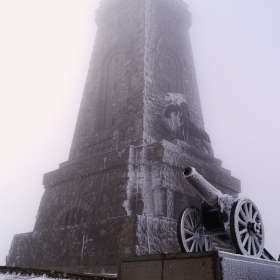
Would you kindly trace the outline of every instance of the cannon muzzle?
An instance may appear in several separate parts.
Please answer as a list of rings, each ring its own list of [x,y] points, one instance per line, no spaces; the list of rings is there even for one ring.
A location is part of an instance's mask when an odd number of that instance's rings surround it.
[[[209,206],[214,208],[218,206],[218,199],[222,194],[221,192],[212,185],[205,179],[192,167],[188,167],[184,169],[183,173],[183,177],[189,182],[192,187],[201,197]]]

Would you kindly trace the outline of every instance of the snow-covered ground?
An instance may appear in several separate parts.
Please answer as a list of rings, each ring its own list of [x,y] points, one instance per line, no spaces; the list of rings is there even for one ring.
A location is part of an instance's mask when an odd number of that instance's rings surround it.
[[[28,276],[24,275],[22,275],[19,273],[5,273],[5,274],[0,272],[0,280],[15,280],[13,279],[20,280],[59,280],[67,280],[67,279],[61,278],[57,278],[49,277],[46,275],[41,276],[37,276],[33,274]],[[118,274],[103,273],[102,276],[102,280],[104,276],[104,279],[116,279],[117,275]],[[69,277],[68,279],[69,280]]]
[[[28,280],[30,279],[35,280],[39,280],[54,279],[46,276],[41,276],[39,277],[35,275],[32,275],[28,276],[14,273],[10,274],[11,273],[5,273],[7,274],[0,273],[0,280],[15,280],[13,279],[22,280]],[[59,278],[59,279],[62,280],[67,280],[65,279]],[[58,279],[56,277],[55,279]]]

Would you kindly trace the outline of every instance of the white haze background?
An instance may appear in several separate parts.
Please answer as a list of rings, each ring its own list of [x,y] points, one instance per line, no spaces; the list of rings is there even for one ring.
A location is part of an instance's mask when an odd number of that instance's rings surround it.
[[[0,157],[0,265],[5,265],[5,260],[14,234],[32,231],[40,201],[44,190],[42,184],[43,174],[58,168],[58,164],[67,160],[95,36],[96,28],[94,16],[99,1],[86,0],[0,0]],[[280,169],[280,132],[279,128],[280,112],[280,0],[236,0],[232,1],[218,0],[188,0],[189,8],[193,15],[193,25],[190,32],[196,69],[206,128],[212,140],[215,156],[222,159],[224,167],[232,171],[232,175],[242,180],[242,196],[248,196],[255,202],[263,216],[266,234],[266,247],[277,259],[280,252],[279,234],[280,230],[279,209],[280,185],[279,179]]]

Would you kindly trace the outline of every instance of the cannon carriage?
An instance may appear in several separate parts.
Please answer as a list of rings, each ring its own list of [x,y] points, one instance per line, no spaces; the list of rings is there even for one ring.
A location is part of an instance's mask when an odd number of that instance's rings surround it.
[[[190,252],[209,251],[213,250],[213,244],[217,239],[233,252],[240,254],[254,257],[275,260],[267,251],[264,247],[265,235],[263,221],[260,213],[256,205],[249,198],[241,198],[235,199],[230,195],[224,194],[213,186],[205,179],[192,167],[187,167],[183,172],[183,176],[190,184],[202,199],[201,204],[201,209],[190,206],[183,210],[179,216],[177,229],[178,241],[183,252]]]

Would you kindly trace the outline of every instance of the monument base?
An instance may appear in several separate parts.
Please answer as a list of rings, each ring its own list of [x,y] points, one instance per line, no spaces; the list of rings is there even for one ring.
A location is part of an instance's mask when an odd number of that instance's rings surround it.
[[[191,253],[181,254],[157,255],[132,258],[122,261],[119,266],[118,277],[119,280],[128,280],[132,279],[137,280],[194,280],[240,280],[244,279],[249,280],[280,280],[280,263],[278,262],[259,259],[218,251],[213,252]]]
[[[77,273],[116,273],[118,264],[121,260],[130,256],[137,256],[151,254],[158,254],[162,252],[170,252],[174,253],[181,252],[177,241],[176,228],[177,224],[174,220],[163,218],[159,219],[140,215],[132,215],[105,219],[92,223],[55,228],[49,230],[35,231],[23,234],[15,235],[11,246],[9,254],[6,259],[7,266],[24,268],[28,267],[37,268],[44,268]]]

